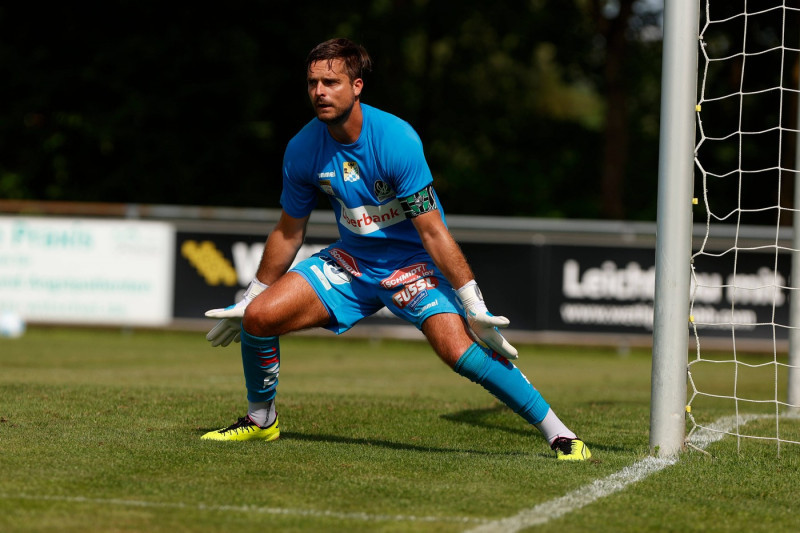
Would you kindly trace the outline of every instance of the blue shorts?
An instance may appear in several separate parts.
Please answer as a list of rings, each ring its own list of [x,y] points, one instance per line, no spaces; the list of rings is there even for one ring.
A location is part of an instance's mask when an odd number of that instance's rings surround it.
[[[398,264],[390,265],[356,259],[337,242],[296,265],[290,270],[303,276],[313,288],[332,318],[326,328],[338,334],[344,333],[363,318],[373,315],[385,306],[395,315],[413,324],[419,329],[428,317],[441,313],[453,313],[465,316],[453,288],[425,251]]]

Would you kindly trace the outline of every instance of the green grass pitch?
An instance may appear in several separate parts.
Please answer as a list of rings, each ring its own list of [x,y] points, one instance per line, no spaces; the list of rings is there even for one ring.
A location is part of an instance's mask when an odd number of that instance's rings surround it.
[[[232,423],[246,408],[238,347],[210,348],[202,333],[33,328],[21,339],[0,339],[0,531],[117,532],[251,531],[444,532],[466,531],[516,514],[574,491],[592,490],[593,484],[648,457],[650,351],[619,353],[610,349],[520,346],[518,365],[564,420],[586,440],[595,456],[583,465],[558,463],[541,437],[485,391],[450,371],[423,342],[292,336],[283,339],[278,405],[283,437],[274,443],[223,443],[200,441],[201,433]],[[737,451],[735,439],[726,437],[703,452],[687,451],[677,463],[590,504],[551,519],[530,531],[640,532],[645,531],[797,531],[797,487],[800,480],[800,446],[785,445],[778,456],[774,443],[750,442]],[[708,419],[733,414],[714,404],[692,412]]]

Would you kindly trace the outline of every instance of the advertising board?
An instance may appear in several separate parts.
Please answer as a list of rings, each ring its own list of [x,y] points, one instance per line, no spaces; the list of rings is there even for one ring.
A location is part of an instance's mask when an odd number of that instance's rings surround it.
[[[114,324],[137,326],[164,326],[172,321],[174,227],[169,224],[157,222],[48,217],[4,216],[0,218],[0,310],[14,311],[28,321],[50,323]]]
[[[461,246],[474,271],[490,310],[508,317],[514,330],[534,332],[594,333],[651,336],[652,332],[655,279],[655,252],[647,247],[465,242]],[[785,328],[774,329],[770,323],[788,324],[788,296],[781,287],[788,278],[790,267],[789,256],[777,258],[768,254],[740,254],[734,274],[732,263],[706,257],[697,259],[692,286],[696,303],[692,310],[699,332],[709,336],[730,336],[734,328],[736,335],[745,338],[786,338]],[[264,236],[241,234],[212,234],[178,232],[176,247],[176,266],[175,315],[179,318],[201,318],[205,310],[232,304],[254,276],[263,248]],[[297,259],[303,259],[330,243],[330,239],[308,239]],[[402,324],[386,309],[364,323]]]

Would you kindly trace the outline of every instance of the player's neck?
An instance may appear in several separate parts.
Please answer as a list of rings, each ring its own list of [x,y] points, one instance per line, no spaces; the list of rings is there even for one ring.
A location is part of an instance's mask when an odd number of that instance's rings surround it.
[[[338,142],[342,144],[351,144],[357,141],[361,133],[363,122],[363,115],[360,103],[357,99],[350,112],[345,120],[337,124],[328,124],[328,130],[331,136]]]

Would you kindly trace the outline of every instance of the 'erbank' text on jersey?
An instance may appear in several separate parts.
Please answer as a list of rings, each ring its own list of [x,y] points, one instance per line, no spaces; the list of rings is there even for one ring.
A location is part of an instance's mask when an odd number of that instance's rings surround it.
[[[409,209],[409,201],[422,205],[418,193],[431,194],[430,205],[439,208],[440,216],[445,217],[431,188],[432,176],[425,159],[420,138],[408,123],[395,116],[362,103],[363,120],[362,131],[357,141],[351,144],[341,144],[332,138],[324,123],[314,118],[289,142],[284,156],[281,206],[291,217],[300,218],[309,215],[316,205],[319,189],[328,196],[337,219],[341,241],[346,249],[359,257],[391,263],[396,260],[408,259],[408,254],[422,252],[421,240],[405,210],[413,216],[417,210]]]

